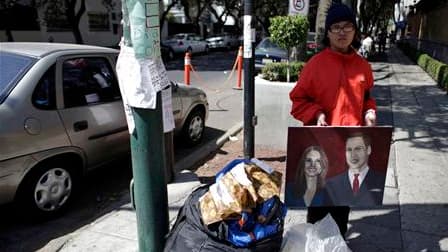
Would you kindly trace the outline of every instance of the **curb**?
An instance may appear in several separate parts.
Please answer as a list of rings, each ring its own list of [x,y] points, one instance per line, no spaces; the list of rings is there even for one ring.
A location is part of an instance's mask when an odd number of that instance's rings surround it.
[[[191,153],[191,154],[176,162],[174,166],[174,170],[175,174],[176,174],[184,170],[188,170],[192,167],[206,158],[210,154],[215,151],[226,143],[229,139],[229,137],[234,135],[238,133],[242,130],[243,126],[243,122],[239,122],[233,126],[224,134],[215,141],[212,141],[204,145],[200,148]]]

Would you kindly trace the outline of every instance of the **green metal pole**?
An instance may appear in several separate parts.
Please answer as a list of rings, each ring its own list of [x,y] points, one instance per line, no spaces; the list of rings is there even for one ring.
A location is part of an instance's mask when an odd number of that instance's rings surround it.
[[[165,243],[165,236],[168,232],[168,201],[165,177],[165,153],[164,142],[161,92],[159,91],[156,98],[157,103],[155,109],[132,108],[135,129],[131,136],[131,146],[133,177],[131,184],[131,198],[136,209],[139,252],[163,251]],[[123,45],[133,48],[136,59],[156,59],[160,58],[159,0],[122,0]],[[128,83],[120,83],[121,88]]]
[[[135,122],[135,131],[131,136],[131,145],[134,186],[134,199],[136,209],[139,250],[141,252],[163,251],[165,243],[165,236],[168,232],[169,226],[167,189],[165,179],[165,170],[164,141],[162,111],[161,92],[158,92],[156,109],[150,109],[132,108]]]

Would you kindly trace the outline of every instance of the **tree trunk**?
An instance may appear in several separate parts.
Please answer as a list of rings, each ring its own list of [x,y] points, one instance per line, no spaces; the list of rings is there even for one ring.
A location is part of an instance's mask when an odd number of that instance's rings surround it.
[[[85,0],[81,0],[80,6],[79,10],[75,13],[76,4],[77,0],[65,0],[66,12],[67,17],[71,25],[73,34],[76,42],[78,44],[83,44],[83,39],[79,27],[80,20],[82,16],[85,12],[86,8],[85,4]]]
[[[164,25],[165,20],[166,22],[166,17],[171,9],[178,3],[178,0],[174,0],[176,1],[172,1],[171,4],[168,5],[167,9],[163,11],[162,15],[160,17],[160,34],[162,34],[162,32]],[[161,5],[162,7],[162,4]]]
[[[72,27],[73,35],[74,33],[75,40],[77,44],[84,44],[83,40],[82,35],[79,28],[79,22],[78,25]]]
[[[11,15],[12,17],[11,8],[8,9],[6,9],[5,14],[6,17],[5,18],[7,21],[5,25],[5,33],[7,37],[7,41],[9,42],[13,42],[14,41],[13,37],[10,22],[12,21],[8,21],[8,20],[12,20]]]
[[[316,33],[316,41],[319,46],[317,47],[322,48],[324,47],[322,46],[321,42],[326,35],[325,32],[325,21],[327,13],[328,10],[332,3],[332,1],[330,0],[319,0],[316,21],[316,29],[315,27]]]
[[[11,29],[7,28],[5,31],[7,37],[7,41],[9,42],[13,42],[14,41]]]

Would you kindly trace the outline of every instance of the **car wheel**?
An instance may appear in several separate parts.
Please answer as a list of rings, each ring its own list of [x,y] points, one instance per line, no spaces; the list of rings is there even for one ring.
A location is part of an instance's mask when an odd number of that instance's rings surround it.
[[[35,217],[35,218],[44,219],[53,217],[64,210],[73,197],[76,186],[76,182],[75,173],[69,168],[63,165],[52,163],[38,167],[27,176],[23,182],[23,188],[18,192],[20,211],[26,211],[27,215]]]
[[[185,141],[187,145],[192,146],[198,144],[202,139],[205,126],[205,116],[203,112],[197,109],[194,109],[188,116],[186,120],[184,125],[182,134]]]

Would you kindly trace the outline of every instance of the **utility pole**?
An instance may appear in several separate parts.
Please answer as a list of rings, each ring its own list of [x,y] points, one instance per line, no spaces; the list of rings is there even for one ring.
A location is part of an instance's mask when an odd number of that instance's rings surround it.
[[[162,90],[169,85],[164,66],[161,62],[160,51],[159,0],[121,0],[123,15],[123,36],[120,54],[117,63],[117,72],[130,133],[133,179],[131,183],[131,197],[136,210],[139,252],[154,251],[163,251],[165,243],[165,237],[168,232],[169,226],[167,189],[165,178],[165,150],[163,126],[162,95]],[[139,69],[140,72],[135,73],[135,69]],[[138,77],[132,76],[138,73]]]
[[[244,16],[243,33],[244,39],[243,46],[244,68],[244,131],[244,157],[249,159],[254,157],[254,128],[256,124],[256,117],[254,113],[254,68],[254,47],[253,47],[255,40],[255,30],[252,26],[253,20],[253,7],[252,0],[244,0]]]
[[[136,210],[139,252],[152,251],[163,251],[165,240],[165,236],[168,232],[169,221],[168,212],[168,202],[164,168],[165,164],[164,150],[164,139],[162,119],[161,100],[161,92],[158,92],[156,109],[149,109],[133,108],[136,131],[131,137],[132,166],[134,186],[133,195]]]

